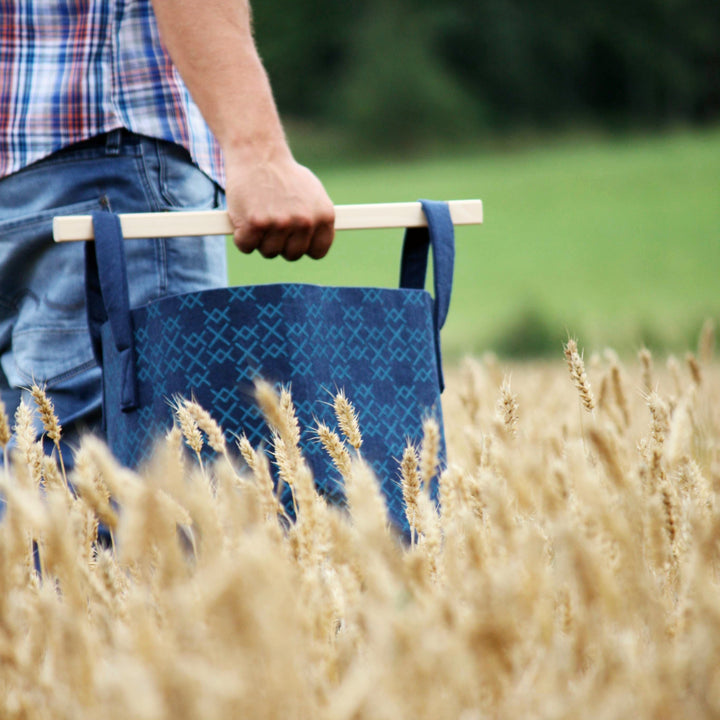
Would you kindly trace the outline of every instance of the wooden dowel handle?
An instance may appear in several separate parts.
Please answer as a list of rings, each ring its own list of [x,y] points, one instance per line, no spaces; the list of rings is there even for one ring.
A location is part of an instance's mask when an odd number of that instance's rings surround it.
[[[119,214],[125,239],[140,238],[175,237],[230,234],[233,230],[227,211],[214,210],[210,211],[183,211],[152,213]],[[335,230],[419,227],[427,224],[419,202],[398,203],[342,205],[335,206],[336,217]],[[54,217],[53,223],[53,234],[55,242],[94,240],[92,218],[88,215]],[[483,208],[481,200],[455,200],[448,203],[454,225],[479,224],[483,222]]]

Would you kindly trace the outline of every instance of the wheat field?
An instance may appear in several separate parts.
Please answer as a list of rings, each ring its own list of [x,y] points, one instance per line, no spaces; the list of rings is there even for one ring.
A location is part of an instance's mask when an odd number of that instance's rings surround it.
[[[207,414],[186,400],[175,401],[177,424],[139,475],[117,466],[101,441],[87,436],[78,449],[68,491],[58,453],[46,458],[29,430],[37,412],[52,443],[62,434],[42,388],[36,388],[37,409],[23,405],[10,423],[0,423],[0,444],[6,448],[12,432],[17,443],[0,479],[6,506],[0,525],[0,717],[71,719],[293,718],[331,720],[534,718],[703,718],[720,717],[720,367],[713,360],[713,327],[707,324],[695,353],[660,360],[641,350],[637,358],[619,358],[610,350],[587,357],[572,339],[550,363],[506,366],[491,356],[468,360],[449,374],[443,405],[450,466],[441,476],[439,510],[424,489],[437,461],[437,428],[428,422],[422,448],[399,448],[398,480],[403,486],[414,539],[403,545],[389,529],[377,482],[362,461],[362,427],[373,418],[356,418],[347,399],[336,401],[339,429],[296,427],[290,394],[259,385],[258,397],[275,434],[271,459],[240,439],[241,462]],[[317,495],[297,444],[300,435],[322,442],[346,478],[348,508],[331,508]],[[281,477],[292,486],[298,521],[288,524],[272,489],[268,462],[278,462]],[[99,521],[111,531],[111,546],[96,543]],[[215,449],[217,461],[197,460],[205,443]]]

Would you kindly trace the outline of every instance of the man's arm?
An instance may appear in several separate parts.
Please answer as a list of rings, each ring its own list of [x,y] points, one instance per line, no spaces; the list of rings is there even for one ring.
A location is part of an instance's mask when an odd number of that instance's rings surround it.
[[[257,52],[252,34],[250,6],[247,0],[152,0],[162,39],[190,92],[223,149],[226,168],[226,194],[229,214],[235,227],[234,240],[240,251],[251,252],[257,248],[266,257],[282,256],[294,260],[306,253],[314,258],[324,257],[333,241],[334,207],[317,177],[294,160],[284,134],[267,76]]]

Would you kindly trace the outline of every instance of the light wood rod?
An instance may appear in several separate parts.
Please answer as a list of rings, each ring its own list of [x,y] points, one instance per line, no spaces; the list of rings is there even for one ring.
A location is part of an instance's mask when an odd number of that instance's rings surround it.
[[[151,213],[119,214],[124,239],[215,235],[231,234],[233,229],[227,212],[223,210],[205,211],[182,211]],[[427,224],[420,202],[341,205],[335,206],[336,217],[335,230],[419,227]],[[55,242],[94,240],[92,216],[88,215],[58,216],[53,219],[53,234]],[[483,222],[483,208],[481,200],[454,200],[448,202],[452,219],[455,225],[479,224]]]

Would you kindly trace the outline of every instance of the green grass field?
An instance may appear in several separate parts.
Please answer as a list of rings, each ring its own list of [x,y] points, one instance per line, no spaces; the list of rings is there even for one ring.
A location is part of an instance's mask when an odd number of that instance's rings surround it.
[[[426,197],[434,199],[482,198],[485,209],[484,226],[457,229],[455,292],[442,342],[449,357],[492,350],[502,355],[538,353],[554,348],[570,332],[588,349],[600,349],[606,344],[627,352],[646,344],[661,352],[686,347],[706,316],[720,317],[717,277],[720,267],[720,129],[647,137],[568,140],[502,151],[479,151],[410,162],[393,161],[314,167],[336,203],[403,201]],[[350,231],[339,234],[330,255],[321,262],[304,260],[294,264],[231,252],[230,282],[234,284],[282,282],[392,286],[396,284],[402,231]]]

